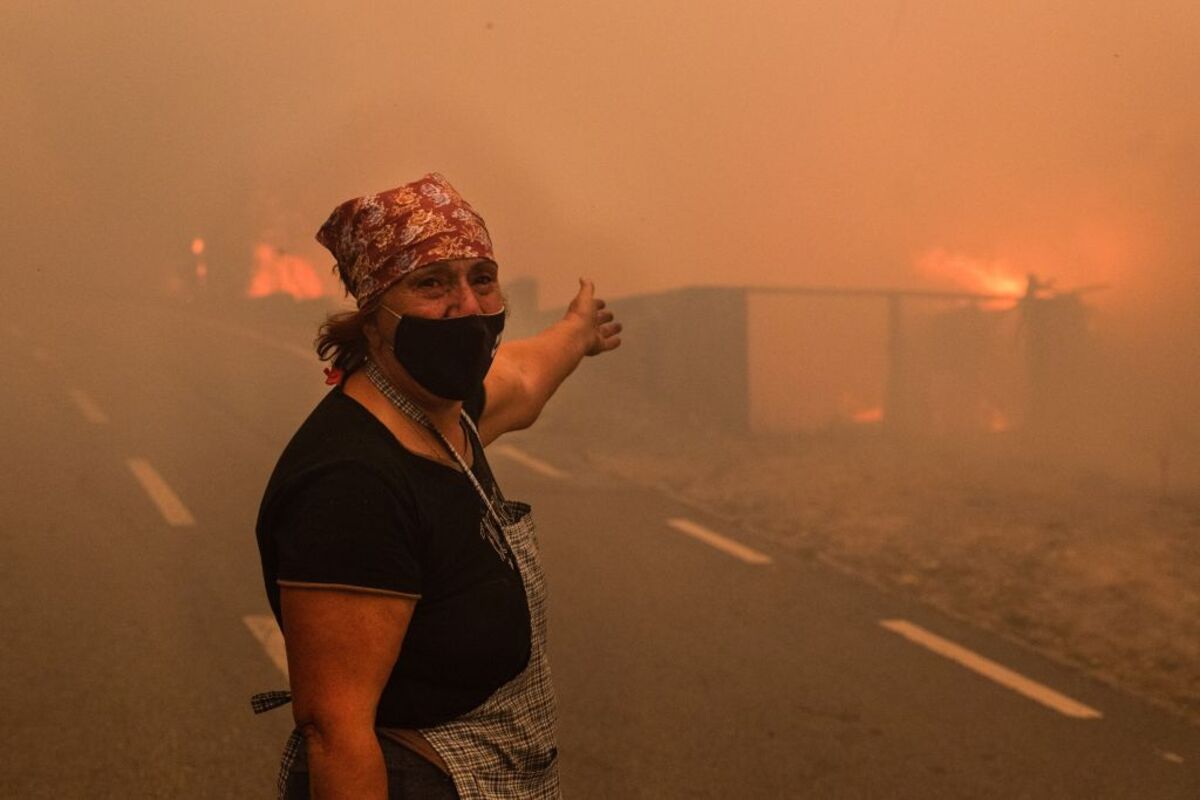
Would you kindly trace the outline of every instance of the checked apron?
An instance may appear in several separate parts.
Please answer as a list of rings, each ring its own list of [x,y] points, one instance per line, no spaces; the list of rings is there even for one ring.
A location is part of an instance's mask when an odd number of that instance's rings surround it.
[[[531,619],[531,650],[528,663],[521,673],[495,691],[482,705],[448,722],[419,731],[446,763],[461,800],[556,800],[561,797],[557,764],[556,727],[556,701],[546,654],[546,589],[530,505],[505,499],[496,484],[495,498],[489,498],[464,460],[418,406],[394,389],[374,363],[367,361],[365,372],[375,385],[401,411],[433,432],[461,467],[488,509],[484,527],[491,543],[505,560],[516,565],[523,583]],[[289,739],[280,765],[279,792],[282,799],[290,768],[303,739],[297,729]],[[288,692],[270,692],[254,696],[251,703],[257,714],[291,701]],[[464,410],[461,417],[477,440],[479,431]]]

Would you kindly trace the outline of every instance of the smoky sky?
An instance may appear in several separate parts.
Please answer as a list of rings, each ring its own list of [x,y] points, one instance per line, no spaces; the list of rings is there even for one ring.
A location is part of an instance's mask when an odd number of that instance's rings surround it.
[[[337,202],[440,170],[484,213],[506,276],[538,277],[546,304],[566,300],[584,272],[612,297],[691,284],[824,284],[954,288],[956,278],[917,269],[931,251],[1053,276],[1065,287],[1108,283],[1096,300],[1145,332],[1167,313],[1175,330],[1194,324],[1200,274],[1200,120],[1192,86],[1200,75],[1200,7],[1188,2],[841,2],[618,2],[566,4],[535,0],[521,3],[38,3],[3,11],[5,220],[10,286],[145,288],[200,235],[209,242],[213,272],[248,273],[253,243],[262,240],[329,265],[311,236]]]

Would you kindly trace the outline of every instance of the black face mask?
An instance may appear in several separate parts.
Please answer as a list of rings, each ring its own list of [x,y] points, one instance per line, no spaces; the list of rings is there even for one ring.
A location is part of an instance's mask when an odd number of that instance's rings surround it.
[[[463,401],[480,387],[499,346],[506,315],[506,308],[497,313],[433,319],[399,314],[387,308],[398,320],[393,343],[393,351],[397,360],[419,384],[433,394],[446,399]]]

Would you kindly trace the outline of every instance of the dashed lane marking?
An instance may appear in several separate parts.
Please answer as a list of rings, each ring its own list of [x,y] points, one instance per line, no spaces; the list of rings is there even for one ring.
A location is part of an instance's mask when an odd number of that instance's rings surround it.
[[[87,420],[94,424],[106,424],[110,421],[108,417],[90,397],[82,390],[75,388],[69,390],[70,397],[78,409]]]
[[[900,619],[879,621],[881,626],[898,634],[995,682],[1066,716],[1081,719],[1098,719],[1103,716],[1100,712],[1031,679],[1025,677],[997,663],[908,621]]]
[[[140,458],[131,458],[126,460],[127,465],[143,488],[157,507],[168,524],[177,527],[191,526],[195,524],[195,519],[177,495],[147,460]]]
[[[268,656],[283,674],[286,679],[289,675],[284,637],[272,615],[248,615],[243,617],[243,622],[250,631],[259,642]]]
[[[1171,752],[1162,752],[1161,755],[1163,759],[1171,763],[1177,764],[1181,764],[1185,763],[1185,759],[1177,753]]]
[[[565,479],[569,477],[567,473],[542,460],[528,454],[513,445],[505,444],[497,444],[489,448],[490,452],[499,454],[519,463],[531,470],[547,477],[558,479]]]
[[[667,524],[671,527],[747,563],[759,565],[772,563],[771,557],[689,520],[681,518],[672,518],[667,520]]]

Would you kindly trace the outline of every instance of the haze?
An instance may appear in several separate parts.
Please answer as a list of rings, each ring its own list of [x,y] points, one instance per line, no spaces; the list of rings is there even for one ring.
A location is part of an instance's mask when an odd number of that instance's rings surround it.
[[[6,239],[43,258],[46,226],[70,224],[72,247],[105,259],[109,276],[137,284],[203,232],[231,263],[249,261],[250,242],[262,234],[326,263],[311,236],[330,208],[345,197],[394,185],[434,167],[457,181],[488,213],[509,272],[554,279],[583,269],[617,295],[699,282],[918,284],[913,262],[931,248],[1051,271],[1066,283],[1116,282],[1133,303],[1195,287],[1198,113],[1189,89],[1200,68],[1195,41],[1200,14],[1190,2],[1017,3],[995,6],[928,2],[694,4],[640,3],[575,4],[339,5],[300,3],[285,12],[264,5],[115,3],[100,11],[61,2],[8,10],[4,35],[7,187]]]
[[[214,400],[269,460],[323,390],[313,360],[305,387],[232,351],[221,367],[234,373],[215,387],[146,333],[179,324],[170,305],[190,297],[201,254],[209,306],[188,313],[225,313],[273,339],[278,352],[304,350],[315,330],[290,321],[287,345],[278,306],[256,318],[246,298],[287,288],[263,277],[285,260],[332,306],[344,301],[329,273],[332,258],[312,238],[330,211],[343,200],[441,171],[488,220],[503,282],[529,282],[525,322],[554,319],[575,293],[579,275],[593,280],[627,324],[627,344],[580,377],[546,422],[548,440],[596,445],[590,464],[718,509],[872,579],[1013,638],[1049,650],[1060,662],[1102,666],[1106,681],[1200,721],[1200,553],[1194,549],[1200,495],[1200,5],[1182,0],[985,2],[10,3],[1,14],[4,200],[0,225],[7,251],[0,294],[26,334],[48,340],[75,315],[140,343],[126,351],[92,349],[85,329],[76,352],[97,369],[120,359],[129,372]],[[1030,275],[1086,312],[1087,357],[1067,348],[1039,378],[1024,373],[1038,357],[1029,321]],[[904,435],[887,438],[896,420],[897,317],[889,318],[886,290],[1002,295],[1011,299],[905,299],[909,340],[925,342],[904,390],[922,398]],[[1044,561],[1082,579],[1051,600],[1016,579]],[[962,572],[961,591],[942,593],[917,565],[963,563],[992,573]],[[101,320],[85,313],[100,297],[168,311]],[[972,550],[967,529],[1032,543],[1007,561],[1002,548]],[[1088,551],[1103,515],[1112,538],[1098,567],[1070,560]],[[1095,597],[1131,608],[1128,588],[1148,615],[1114,624]],[[944,507],[963,488],[963,507],[1000,509],[974,527]],[[1159,653],[1169,639],[1175,664],[1148,668],[1151,656],[1109,664],[1111,652]],[[882,292],[839,304],[782,289]],[[708,420],[702,436],[670,441],[674,426]],[[689,287],[751,288],[745,294],[687,294]],[[1047,623],[1032,633],[995,608]],[[1020,398],[1042,391],[1048,407],[1031,411]],[[1028,477],[1082,468],[1085,478]],[[1047,608],[1075,608],[1059,628]],[[920,461],[944,443],[958,455]],[[224,393],[235,383],[247,393],[244,406]],[[886,528],[908,544],[883,546]],[[624,395],[612,386],[635,386],[647,396]]]

